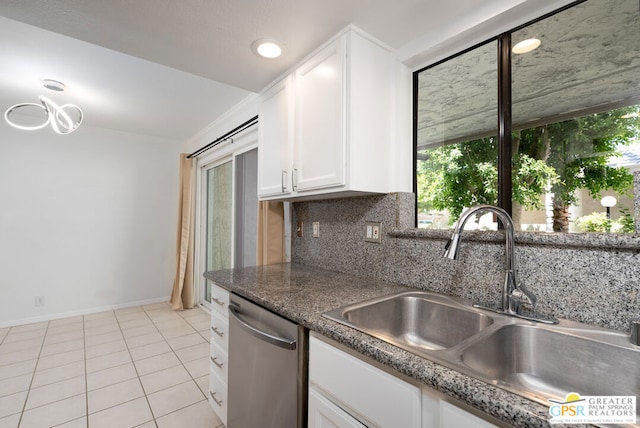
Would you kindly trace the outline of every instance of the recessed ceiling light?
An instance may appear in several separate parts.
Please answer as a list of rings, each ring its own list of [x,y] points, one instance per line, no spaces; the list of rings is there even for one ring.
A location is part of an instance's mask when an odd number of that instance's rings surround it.
[[[64,83],[55,80],[49,79],[44,79],[42,83],[44,87],[50,90],[61,92],[65,90],[65,86]]]
[[[536,49],[541,45],[541,40],[534,38],[530,38],[532,39],[527,39],[522,41],[518,43],[512,48],[512,52],[516,54],[522,54],[530,52]]]
[[[282,45],[275,40],[267,39],[260,39],[255,41],[251,44],[251,48],[254,52],[263,57],[268,58],[276,58],[282,55],[284,49]]]

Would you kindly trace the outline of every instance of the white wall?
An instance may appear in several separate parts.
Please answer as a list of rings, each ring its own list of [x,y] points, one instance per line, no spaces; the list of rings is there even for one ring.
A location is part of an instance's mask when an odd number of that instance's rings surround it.
[[[205,146],[258,114],[259,101],[257,94],[252,93],[232,108],[226,112],[193,137],[183,144],[183,152],[190,153]],[[200,157],[208,155],[214,150],[220,150],[225,145],[230,143],[225,142],[203,154]]]
[[[31,132],[15,130],[3,123],[0,131],[0,326],[87,312],[139,302],[167,299],[171,290],[175,260],[175,227],[177,216],[179,142],[83,126],[70,135],[59,136],[47,129]],[[44,307],[34,307],[34,296],[44,296]]]

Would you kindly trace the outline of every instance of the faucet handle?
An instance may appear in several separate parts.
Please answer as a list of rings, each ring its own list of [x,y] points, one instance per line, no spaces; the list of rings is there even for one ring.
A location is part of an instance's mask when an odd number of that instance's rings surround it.
[[[523,285],[519,285],[511,294],[511,297],[519,301],[520,302],[529,304],[531,306],[535,306],[538,298]]]

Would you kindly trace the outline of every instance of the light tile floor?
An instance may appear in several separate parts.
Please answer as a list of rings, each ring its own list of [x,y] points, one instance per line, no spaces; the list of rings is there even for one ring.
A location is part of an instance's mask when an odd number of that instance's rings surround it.
[[[224,428],[207,403],[209,356],[210,316],[200,308],[175,312],[165,303],[161,303],[0,329],[0,428],[86,427],[197,428]]]

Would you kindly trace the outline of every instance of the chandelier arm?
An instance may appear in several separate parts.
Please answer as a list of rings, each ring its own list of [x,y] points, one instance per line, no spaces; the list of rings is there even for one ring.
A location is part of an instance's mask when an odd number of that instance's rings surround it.
[[[50,99],[44,96],[40,96],[39,98],[41,102],[45,107],[49,113],[51,126],[56,133],[64,135],[75,131],[79,126],[82,119],[82,112],[80,108],[74,105],[70,104],[59,106]],[[64,107],[72,107],[78,110],[79,114],[79,119],[77,123],[74,123],[70,116],[64,111]]]
[[[49,124],[51,120],[51,116],[49,111],[46,106],[40,104],[34,103],[20,103],[8,108],[4,114],[5,120],[7,123],[17,129],[24,130],[36,130],[41,129],[45,127]],[[42,109],[47,113],[47,118],[45,122],[41,125],[29,126],[20,125],[13,122],[10,118],[10,114],[19,109],[26,107],[37,107]]]

